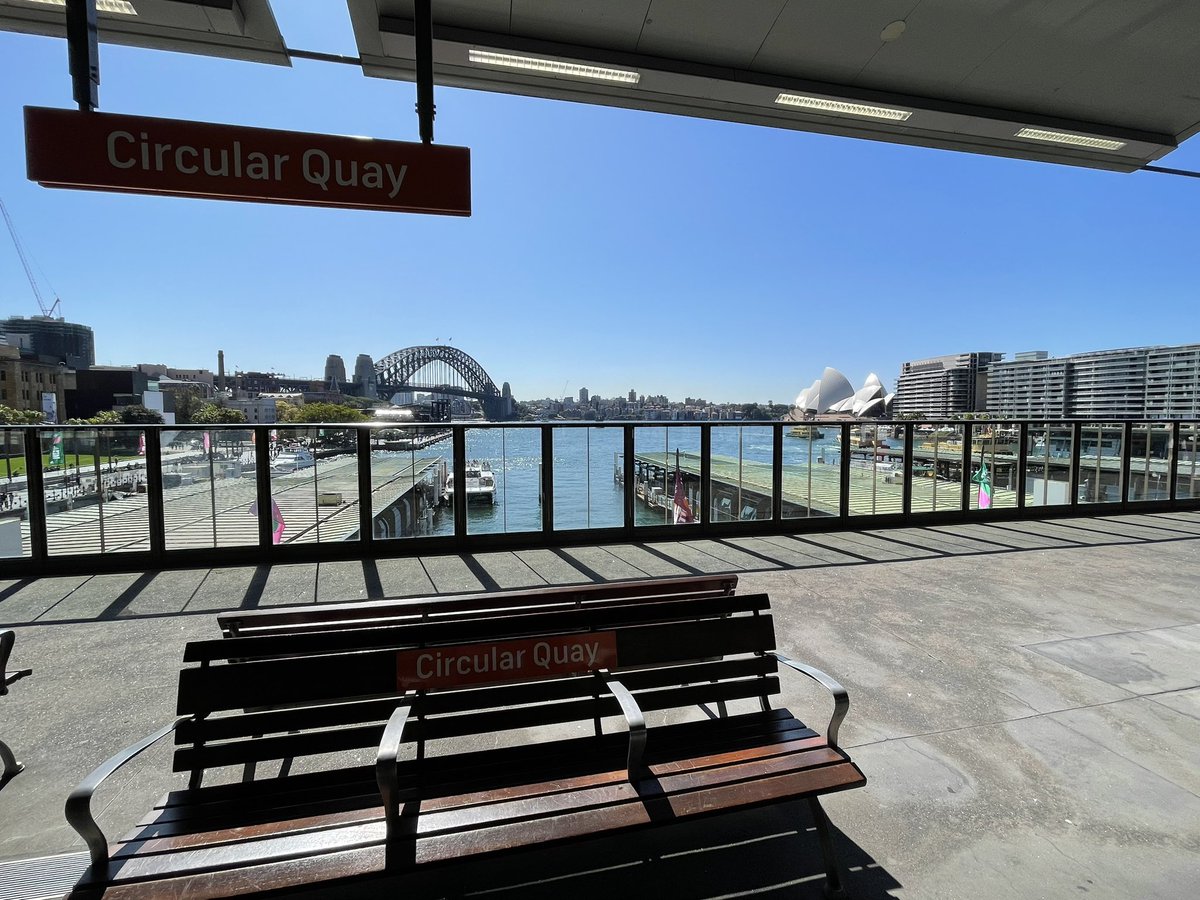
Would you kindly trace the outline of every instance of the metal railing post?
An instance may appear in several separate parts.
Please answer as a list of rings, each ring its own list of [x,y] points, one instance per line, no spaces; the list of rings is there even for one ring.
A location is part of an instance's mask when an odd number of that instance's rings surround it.
[[[843,519],[848,518],[850,513],[850,437],[851,425],[847,422],[840,423],[841,440],[839,452],[839,517]]]
[[[1069,464],[1069,505],[1073,507],[1078,506],[1079,480],[1081,462],[1082,430],[1082,423],[1077,421],[1069,423],[1072,431],[1071,446],[1071,454]]]
[[[1168,476],[1168,502],[1174,504],[1177,499],[1177,490],[1179,471],[1179,450],[1181,438],[1181,422],[1177,420],[1171,423],[1171,433],[1167,472]],[[1193,438],[1196,433],[1197,427],[1193,424]],[[1193,447],[1193,454],[1197,449]]]
[[[778,523],[782,522],[783,490],[783,467],[784,425],[776,424],[772,431],[772,512],[771,517],[773,522]]]
[[[711,481],[711,449],[712,427],[711,423],[702,423],[700,434],[700,481],[701,513],[700,522],[703,527],[711,522],[711,502],[712,498]]]
[[[902,463],[902,514],[907,518],[911,516],[914,473],[915,433],[915,425],[909,420],[903,424],[903,447],[904,459]]]
[[[628,538],[632,539],[634,535],[635,511],[635,453],[634,428],[633,424],[622,426],[623,434],[623,477],[624,481],[623,508],[624,528]]]
[[[375,537],[374,526],[372,467],[371,447],[372,429],[364,425],[358,425],[356,429],[356,444],[357,478],[359,501],[359,538],[362,543],[364,556],[371,556]],[[416,518],[416,502],[414,497],[412,504],[414,525]]]
[[[1130,420],[1123,423],[1121,464],[1119,477],[1120,505],[1122,511],[1126,511],[1128,506],[1130,486],[1133,428],[1134,423]],[[1146,449],[1146,455],[1149,456],[1149,431],[1147,428]],[[1099,459],[1099,446],[1097,451]]]
[[[37,427],[22,428],[26,469],[27,512],[30,529],[30,546],[32,560],[42,561],[48,558],[48,543],[46,526],[45,493],[40,433]]]
[[[451,424],[452,432],[452,470],[455,488],[452,500],[452,508],[454,519],[454,536],[457,543],[461,546],[465,541],[467,533],[466,451],[465,446],[465,426]]]
[[[971,421],[963,421],[963,446],[961,454],[961,511],[965,513],[970,510],[971,482],[971,469],[973,452],[972,443],[973,429]]]
[[[145,452],[148,530],[151,556],[157,563],[161,561],[166,552],[165,531],[165,508],[163,492],[164,485],[162,470],[162,426],[146,427],[145,434]]]
[[[273,545],[274,535],[270,472],[271,461],[270,454],[270,429],[266,426],[256,426],[254,430],[255,438],[255,490],[258,532],[258,547],[264,552]]]
[[[541,466],[540,470],[542,501],[542,532],[548,535],[554,533],[554,502],[553,427],[548,425],[541,425],[540,430]],[[590,472],[586,472],[585,477],[590,480]]]
[[[1019,426],[1019,440],[1016,483],[1017,491],[1017,497],[1016,501],[1018,509],[1024,509],[1026,504],[1027,467],[1028,461],[1028,422],[1022,422]]]

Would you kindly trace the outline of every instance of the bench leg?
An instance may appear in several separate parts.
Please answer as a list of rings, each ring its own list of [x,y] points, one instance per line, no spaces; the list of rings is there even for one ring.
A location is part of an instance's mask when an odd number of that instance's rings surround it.
[[[835,854],[832,838],[832,826],[817,797],[809,797],[809,805],[818,835],[827,875],[826,895],[837,900],[847,897],[844,886],[841,869]]]
[[[16,760],[10,748],[2,741],[0,741],[0,786],[24,769],[24,765]]]

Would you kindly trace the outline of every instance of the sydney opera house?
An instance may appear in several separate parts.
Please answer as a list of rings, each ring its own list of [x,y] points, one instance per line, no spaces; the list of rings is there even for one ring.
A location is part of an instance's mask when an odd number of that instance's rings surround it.
[[[873,373],[869,374],[861,389],[855,390],[845,375],[833,367],[827,367],[820,378],[798,395],[790,417],[795,421],[819,417],[854,418],[882,418],[890,415],[894,393],[886,393],[878,376]]]

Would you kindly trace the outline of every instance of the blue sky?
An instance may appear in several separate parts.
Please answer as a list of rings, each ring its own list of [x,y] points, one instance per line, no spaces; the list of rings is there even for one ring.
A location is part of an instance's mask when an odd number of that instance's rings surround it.
[[[468,219],[47,190],[24,179],[23,105],[71,107],[64,41],[0,33],[0,190],[27,247],[61,299],[66,318],[94,327],[100,364],[158,363],[215,369],[217,349],[225,349],[227,367],[319,376],[328,353],[380,356],[411,345],[451,340],[523,399],[588,390],[607,397],[630,390],[724,401],[789,401],[831,364],[859,383],[873,370],[892,385],[903,360],[970,350],[1074,352],[1136,345],[1200,341],[1195,264],[1200,181],[1145,173],[1123,175],[606,108],[438,88],[436,139],[472,148],[474,215]],[[365,78],[355,67],[298,61],[292,69],[101,45],[102,111],[417,141],[413,84]],[[274,5],[290,47],[355,53],[344,5],[292,1]],[[0,233],[0,314],[36,315],[36,304],[6,233]],[[1200,146],[1194,140],[1161,164],[1200,170]]]

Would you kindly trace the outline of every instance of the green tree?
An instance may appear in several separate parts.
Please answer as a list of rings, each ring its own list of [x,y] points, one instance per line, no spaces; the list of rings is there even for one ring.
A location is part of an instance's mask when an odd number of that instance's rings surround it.
[[[0,424],[7,425],[22,425],[41,424],[44,420],[44,416],[40,411],[32,410],[19,410],[0,404]]]
[[[172,392],[174,402],[176,422],[182,424],[196,422],[195,415],[206,405],[198,388],[184,388]]]
[[[286,421],[301,423],[344,423],[366,421],[370,418],[359,410],[341,404],[325,403],[313,403],[304,405],[295,410],[293,416]]]
[[[286,400],[280,399],[276,401],[276,417],[278,422],[285,423],[295,421],[294,417],[297,409],[296,405]]]
[[[157,411],[151,410],[140,404],[134,404],[122,408],[120,412],[121,423],[130,424],[163,424],[163,418]]]
[[[193,415],[191,422],[195,424],[209,425],[214,424],[241,424],[247,421],[245,413],[239,410],[230,409],[214,404],[205,404],[197,409]]]

